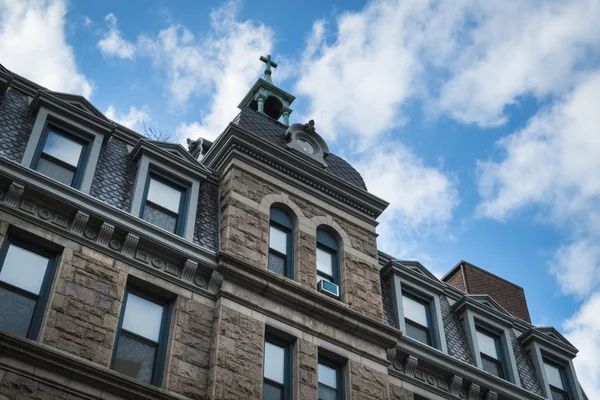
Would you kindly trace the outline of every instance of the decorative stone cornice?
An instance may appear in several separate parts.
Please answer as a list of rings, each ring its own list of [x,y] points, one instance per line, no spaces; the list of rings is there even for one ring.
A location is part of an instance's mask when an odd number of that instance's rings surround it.
[[[542,332],[541,332],[536,328],[532,328],[527,331],[518,337],[518,341],[524,346],[528,346],[532,342],[537,342],[557,353],[563,355],[569,359],[575,358],[579,350],[570,343],[565,340],[560,340]]]
[[[434,387],[439,394],[445,396],[452,394],[462,399],[467,398],[467,393],[463,388],[465,384],[475,384],[479,386],[481,392],[488,390],[501,395],[501,398],[512,398],[524,400],[544,400],[544,397],[540,396],[510,382],[491,375],[473,365],[457,359],[445,353],[416,341],[400,341],[397,346],[397,357],[389,371],[391,375],[404,379],[430,390]],[[417,372],[413,377],[405,372],[405,366],[400,364],[398,360],[406,360],[409,355],[418,359]],[[435,380],[418,378],[422,376],[451,376],[450,380],[445,380],[445,385],[440,383],[438,378]]]
[[[444,292],[445,288],[445,284],[438,279],[419,263],[415,261],[390,260],[385,267],[381,269],[380,274],[384,279],[388,279],[393,274],[399,275],[404,280],[411,282],[420,287],[428,289],[435,293],[440,294]]]
[[[484,305],[475,298],[473,296],[465,294],[462,298],[452,305],[453,312],[460,314],[467,310],[472,310],[477,315],[481,315],[491,319],[507,327],[511,327],[513,324],[513,320],[512,315]]]
[[[216,254],[191,242],[155,227],[142,220],[76,190],[65,186],[47,177],[13,162],[0,157],[0,184],[9,180],[3,192],[0,186],[0,209],[35,223],[43,227],[129,264],[134,265],[175,283],[202,294],[213,297],[215,292],[210,292],[206,286],[207,280],[216,266]],[[197,265],[197,269],[190,268],[188,261]],[[43,196],[43,203],[36,200]]]
[[[175,169],[192,178],[202,181],[211,175],[211,171],[200,163],[193,159],[186,159],[178,157],[160,147],[155,143],[146,139],[140,139],[131,152],[131,156],[134,162],[136,162],[140,159],[142,155],[146,155],[151,159],[158,160],[170,167]]]
[[[44,107],[59,115],[67,117],[99,133],[103,134],[103,141],[106,143],[116,128],[116,125],[110,120],[102,115],[94,115],[84,111],[75,106],[57,98],[52,92],[46,89],[38,89],[29,106],[29,114],[36,115],[40,108]]]
[[[372,222],[378,217],[389,204],[385,201],[364,190],[341,179],[335,179],[319,165],[301,162],[302,157],[272,144],[261,138],[248,132],[244,129],[235,124],[230,123],[224,133],[220,136],[207,153],[203,161],[208,166],[222,172],[225,167],[229,165],[233,158],[238,158],[305,191],[330,203],[333,201],[339,207],[364,220]]]
[[[400,331],[380,321],[375,320],[353,310],[343,303],[302,285],[297,282],[275,274],[265,269],[248,264],[225,252],[221,251],[218,255],[219,261],[218,270],[227,280],[252,291],[304,313],[308,313],[313,317],[379,346],[384,349],[390,348],[396,344],[401,335]],[[247,305],[253,307],[252,303]]]
[[[171,394],[164,390],[154,386],[148,385],[111,370],[41,345],[31,340],[18,337],[0,330],[0,365],[4,369],[15,371],[24,376],[31,375],[32,379],[43,382],[49,386],[72,394],[73,397],[85,399],[100,398],[100,392],[102,398],[129,398],[155,400],[177,400],[181,398]],[[61,379],[51,379],[43,370],[49,371],[53,374],[59,375]],[[11,364],[10,358],[20,362]],[[34,369],[39,372],[34,375]]]

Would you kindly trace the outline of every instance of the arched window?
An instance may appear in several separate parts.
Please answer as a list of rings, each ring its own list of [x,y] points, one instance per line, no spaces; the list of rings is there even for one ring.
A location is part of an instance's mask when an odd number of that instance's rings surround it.
[[[336,286],[321,284],[319,287],[323,286],[324,291],[330,294],[334,294],[339,297],[340,278],[338,244],[334,237],[326,231],[318,228],[317,233],[316,263],[317,265],[317,283],[324,281],[335,285]]]
[[[269,247],[268,262],[268,269],[274,272],[287,277],[293,279],[294,275],[293,268],[293,224],[292,220],[284,210],[273,206],[270,211]]]

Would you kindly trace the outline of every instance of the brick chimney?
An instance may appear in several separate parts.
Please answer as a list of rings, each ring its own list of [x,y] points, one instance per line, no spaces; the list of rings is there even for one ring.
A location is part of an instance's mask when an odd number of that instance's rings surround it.
[[[511,314],[525,321],[531,323],[530,316],[525,295],[523,288],[465,261],[461,261],[448,273],[441,280],[464,292],[470,294],[486,294],[491,297]]]

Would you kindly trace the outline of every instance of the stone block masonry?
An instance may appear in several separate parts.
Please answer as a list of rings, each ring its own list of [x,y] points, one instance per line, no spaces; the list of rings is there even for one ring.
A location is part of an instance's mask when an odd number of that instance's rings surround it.
[[[208,399],[217,400],[261,400],[262,394],[263,355],[265,327],[263,323],[253,319],[225,306],[218,304],[215,310],[210,361]]]
[[[175,321],[174,334],[172,339],[173,343],[167,388],[172,391],[189,398],[199,400],[207,398],[208,376],[210,364],[210,349],[213,324],[213,309],[207,306],[190,299],[179,297],[175,309]]]
[[[114,267],[114,259],[84,247],[81,253],[67,248],[62,254],[54,292],[50,299],[45,325],[42,331],[41,342],[98,364],[105,366],[109,366],[120,313],[127,275]]]
[[[316,399],[318,395],[318,383],[317,346],[302,339],[297,339],[294,348],[294,396],[294,400]]]

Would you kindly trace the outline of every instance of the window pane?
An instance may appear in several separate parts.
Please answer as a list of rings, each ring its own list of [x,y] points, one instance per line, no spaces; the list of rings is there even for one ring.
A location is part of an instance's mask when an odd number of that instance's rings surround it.
[[[39,255],[12,244],[11,244],[7,252],[6,257],[0,271],[0,280],[35,294],[39,294],[45,275],[49,260],[45,257]]]
[[[177,214],[179,210],[181,198],[181,191],[163,183],[151,177],[147,198],[147,199],[160,206]]]
[[[333,276],[333,258],[332,254],[321,249],[317,247],[317,269],[329,275]]]
[[[283,384],[284,383],[285,367],[285,349],[269,342],[265,342],[264,363],[264,377],[268,378],[275,382]]]
[[[136,378],[144,382],[150,383],[152,379],[156,351],[155,347],[132,338],[125,334],[121,334],[119,340],[114,362],[114,370],[115,370],[131,377]]]
[[[406,332],[407,336],[426,344],[431,344],[429,338],[428,331],[425,329],[414,326],[408,323],[406,325]]]
[[[0,288],[0,329],[25,337],[27,335],[37,301],[36,300],[26,297],[5,288]]]
[[[501,377],[502,377],[502,370],[500,362],[491,358],[488,358],[484,356],[482,356],[482,369],[487,372],[496,376]]]
[[[482,332],[477,331],[477,339],[480,352],[485,354],[497,360],[499,358],[497,353],[496,342],[495,338],[488,335]]]
[[[142,218],[147,221],[159,227],[172,233],[175,233],[177,224],[177,218],[173,216],[166,213],[152,204],[147,202],[145,206]]]
[[[267,382],[263,382],[263,392],[262,399],[265,400],[283,400],[283,389],[272,385]]]
[[[337,391],[334,389],[329,387],[322,384],[319,384],[318,393],[318,399],[321,400],[337,400]]]
[[[49,131],[44,147],[43,152],[63,161],[75,167],[77,167],[82,151],[83,145],[72,140],[62,135],[52,131]]]
[[[281,257],[272,253],[269,252],[268,267],[269,270],[276,273],[281,275],[285,275],[285,260]]]
[[[427,317],[427,307],[426,305],[416,301],[409,297],[403,295],[402,298],[403,305],[404,317],[409,319],[425,327],[429,327]]]
[[[37,171],[57,181],[70,186],[72,185],[74,176],[75,176],[75,171],[64,167],[57,164],[42,157],[40,157],[37,167]]]
[[[122,328],[155,342],[158,342],[163,314],[163,307],[133,294],[128,293],[126,308]]]
[[[568,400],[569,398],[567,394],[557,389],[552,389],[551,387],[551,390],[552,400]]]
[[[547,363],[544,363],[544,367],[548,381],[549,384],[557,388],[565,390],[562,380],[560,370],[556,367]]]
[[[269,247],[287,256],[287,233],[280,230],[270,225],[269,243]]]
[[[318,365],[318,381],[320,384],[324,384],[332,388],[337,389],[337,373],[336,369],[330,367],[320,363]]]

